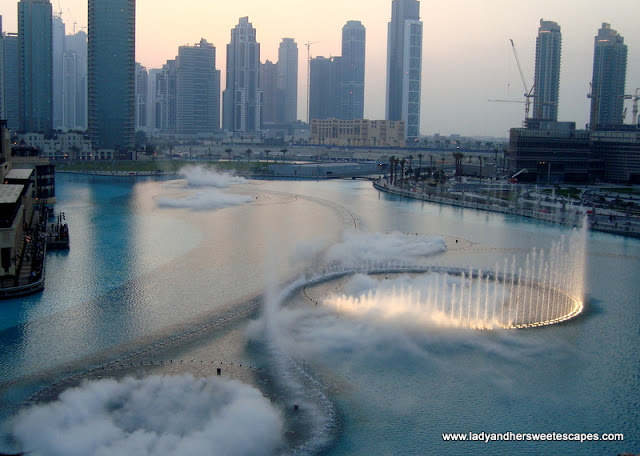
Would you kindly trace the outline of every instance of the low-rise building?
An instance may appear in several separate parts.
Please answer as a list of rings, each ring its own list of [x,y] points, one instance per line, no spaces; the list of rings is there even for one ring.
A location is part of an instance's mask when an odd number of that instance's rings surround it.
[[[18,145],[21,146],[33,147],[39,150],[38,156],[59,159],[86,160],[91,160],[95,159],[91,142],[88,136],[81,133],[71,132],[57,134],[51,137],[45,137],[45,135],[38,133],[27,133],[18,135]]]
[[[590,146],[592,153],[604,161],[604,178],[608,181],[640,184],[640,131],[636,125],[628,125],[610,129],[595,130],[591,132],[590,139]]]
[[[360,119],[351,120],[329,119],[312,119],[311,124],[311,131],[310,140],[311,144],[350,147],[405,147],[405,121],[376,120]]]

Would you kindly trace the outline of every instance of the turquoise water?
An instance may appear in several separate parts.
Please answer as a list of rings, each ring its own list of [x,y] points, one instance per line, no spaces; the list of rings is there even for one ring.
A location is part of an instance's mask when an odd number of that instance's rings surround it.
[[[2,419],[15,412],[21,400],[39,388],[116,348],[121,351],[171,334],[176,328],[189,325],[262,294],[268,286],[294,280],[304,271],[317,266],[308,251],[322,251],[339,241],[345,231],[444,235],[450,251],[433,259],[444,266],[492,268],[506,258],[522,258],[533,248],[544,248],[570,231],[563,227],[517,218],[428,204],[378,193],[368,182],[352,181],[309,182],[301,181],[250,182],[234,187],[234,192],[251,195],[251,203],[214,211],[158,208],[156,198],[184,191],[176,182],[64,175],[57,175],[58,211],[64,211],[71,228],[71,250],[48,254],[46,290],[40,295],[0,303],[0,381]],[[640,241],[599,234],[588,235],[585,289],[587,309],[583,316],[566,324],[525,331],[481,332],[427,328],[339,318],[315,309],[296,314],[287,321],[297,330],[286,331],[285,352],[316,378],[336,411],[327,454],[417,454],[450,455],[573,454],[598,455],[640,450]],[[490,432],[624,433],[625,442],[442,442],[441,433]]]

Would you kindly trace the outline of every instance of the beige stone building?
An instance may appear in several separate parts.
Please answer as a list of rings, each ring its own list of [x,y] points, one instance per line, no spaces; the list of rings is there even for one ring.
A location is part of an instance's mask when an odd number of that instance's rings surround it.
[[[373,147],[405,147],[405,121],[370,120],[366,119],[345,120],[333,119],[312,119],[311,124],[311,133],[310,140],[311,144],[350,147],[348,146]]]

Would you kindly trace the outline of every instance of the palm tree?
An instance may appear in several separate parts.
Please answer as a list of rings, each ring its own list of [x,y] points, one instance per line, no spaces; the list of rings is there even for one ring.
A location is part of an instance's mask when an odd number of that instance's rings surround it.
[[[434,156],[433,154],[429,154],[430,160],[430,168],[433,168],[433,162]]]
[[[480,167],[480,178],[482,178],[482,168],[483,160],[483,156],[479,155],[478,156]]]
[[[419,153],[417,154],[419,161],[419,165],[418,169],[416,173],[416,179],[419,180],[420,178],[421,167],[422,159],[424,155],[423,153]]]
[[[453,152],[453,156],[455,161],[455,176],[460,178],[461,174],[461,164],[464,157],[464,154],[458,151],[454,153]]]
[[[231,161],[231,155],[233,150],[230,148],[226,148],[225,151],[228,155],[228,160]]]
[[[401,161],[400,159],[401,173],[401,183],[400,185],[402,189],[404,185],[404,168],[406,161],[404,158]]]
[[[252,153],[252,151],[249,147],[245,152],[246,156],[247,156],[247,160],[248,162],[250,161],[250,157]]]
[[[409,161],[409,164],[408,173],[410,177],[412,170],[412,165],[413,155],[410,154],[408,157]]]
[[[284,163],[284,158],[286,154],[287,151],[289,151],[285,148],[283,148],[279,151],[282,153],[282,160],[283,160],[282,162]]]
[[[270,155],[271,151],[270,149],[265,149],[264,152],[267,157],[267,161],[268,161],[269,153]]]
[[[391,156],[389,159],[389,176],[388,181],[389,185],[393,185],[393,173],[395,161],[396,160],[395,156]]]

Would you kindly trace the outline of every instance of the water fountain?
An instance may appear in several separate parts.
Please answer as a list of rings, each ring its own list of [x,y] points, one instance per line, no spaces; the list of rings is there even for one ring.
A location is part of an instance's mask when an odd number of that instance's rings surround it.
[[[477,329],[511,329],[543,326],[568,320],[580,314],[584,308],[583,299],[586,227],[551,244],[549,249],[530,251],[523,260],[515,257],[496,265],[492,272],[473,268],[421,267],[397,264],[366,264],[356,268],[335,267],[325,271],[326,277],[331,278],[362,273],[376,279],[376,284],[354,293],[343,293],[321,298],[322,303],[342,313],[361,316],[373,315],[377,318],[392,320],[402,319],[418,323],[429,323],[441,326]],[[389,273],[406,273],[400,282],[384,280],[384,275]]]

